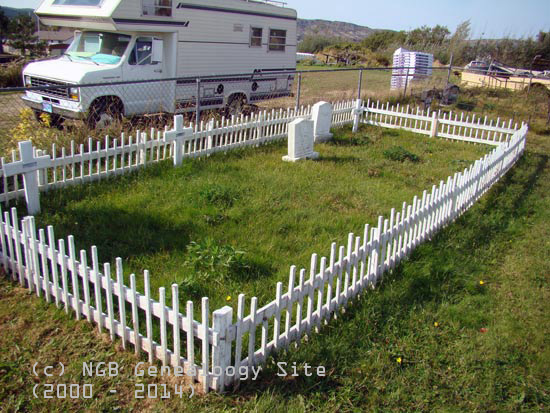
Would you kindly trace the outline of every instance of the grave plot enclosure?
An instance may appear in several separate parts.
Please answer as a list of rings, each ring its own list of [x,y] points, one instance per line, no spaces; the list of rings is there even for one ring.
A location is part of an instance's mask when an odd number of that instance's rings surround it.
[[[336,104],[331,125],[353,123],[358,133],[315,146],[320,160],[291,164],[280,161],[287,148],[272,146],[185,163],[177,169],[165,163],[145,170],[139,176],[151,182],[160,199],[178,187],[197,208],[186,212],[169,212],[159,201],[150,209],[150,195],[140,196],[141,184],[131,176],[87,187],[88,200],[79,186],[42,197],[46,220],[57,220],[58,236],[75,227],[75,236],[57,240],[52,227],[37,232],[34,217],[19,222],[16,212],[4,213],[1,229],[2,262],[14,278],[33,291],[94,322],[136,349],[167,364],[197,367],[195,378],[207,389],[222,390],[239,378],[229,372],[263,363],[270,354],[298,340],[368,287],[373,286],[419,244],[460,215],[513,165],[523,150],[527,128],[468,118],[427,113],[362,102]],[[163,255],[171,244],[175,255],[191,254],[184,266],[208,274],[196,256],[222,257],[236,264],[235,273],[226,274],[216,296],[193,301],[193,293],[185,290],[185,283],[175,279],[158,285],[154,267],[140,274],[146,258],[135,258],[132,276],[121,259],[99,264],[110,244],[93,248],[90,257],[74,244],[80,233],[87,237],[89,227],[76,219],[94,216],[94,208],[101,211],[105,219],[118,216],[121,221],[147,224],[153,242],[155,230],[173,235],[169,243],[159,244],[157,262],[170,267],[170,255]],[[177,154],[172,144],[155,135],[153,139],[76,152],[63,168],[38,175],[40,188],[102,178],[117,170],[120,174]],[[182,157],[200,156],[286,137],[286,123],[298,117],[310,118],[311,107],[296,113],[287,112],[227,125],[214,125],[193,131],[180,146]],[[246,228],[243,238],[276,252],[264,262],[256,258],[247,261],[239,248],[228,239],[210,241],[196,237],[199,231],[230,233],[248,218],[264,230],[275,230],[287,244],[268,245],[272,235]],[[383,154],[398,147],[420,157],[420,162],[392,160]],[[240,290],[231,283],[232,275],[245,273],[252,280]],[[362,235],[348,234],[346,244],[340,247],[332,240],[345,238],[341,229],[348,228]],[[316,181],[325,169],[340,186]],[[290,215],[281,214],[276,228],[268,228],[270,218],[290,208]],[[358,129],[361,124],[384,126],[386,132],[375,134],[376,129]],[[434,137],[424,138],[390,130],[401,128]],[[304,247],[315,237],[314,251],[323,251],[327,257],[321,257]],[[8,187],[4,198],[19,196],[21,189]],[[64,214],[47,213],[52,205],[68,208]],[[391,191],[374,192],[384,182],[395,185]],[[269,283],[253,275],[274,271]],[[454,144],[451,139],[486,144],[490,146]],[[388,218],[375,216],[391,208]],[[456,158],[451,155],[453,144],[459,150]],[[258,201],[250,195],[256,191],[261,196]],[[221,295],[227,285],[236,288]],[[309,213],[315,217],[312,223],[305,219]],[[139,247],[135,236],[128,243]],[[299,202],[298,193],[305,193],[305,199]],[[275,271],[265,263],[283,268]],[[287,206],[301,204],[304,210]],[[118,147],[127,157],[119,158]],[[412,203],[401,203],[402,199],[413,199]],[[205,181],[192,182],[197,175]],[[214,285],[220,282],[205,276]],[[187,234],[179,240],[177,233]],[[252,267],[258,272],[246,273]],[[278,191],[286,196],[273,196]],[[62,221],[69,216],[72,223]],[[273,181],[276,187],[265,186]]]

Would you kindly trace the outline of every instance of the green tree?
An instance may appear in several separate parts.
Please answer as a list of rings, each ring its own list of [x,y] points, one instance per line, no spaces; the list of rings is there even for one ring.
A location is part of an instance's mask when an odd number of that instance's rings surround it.
[[[315,35],[309,34],[304,36],[303,40],[298,44],[298,52],[309,53],[317,53],[321,51],[325,48],[337,43],[341,40],[338,39],[320,35]]]
[[[464,64],[468,63],[472,59],[468,59],[466,55],[468,48],[468,43],[470,36],[471,31],[471,27],[470,20],[466,20],[458,25],[455,31],[449,40],[449,44],[448,49],[453,56],[454,61],[452,62],[455,64]]]
[[[407,38],[407,44],[411,46],[433,49],[436,47],[442,46],[447,39],[450,34],[450,32],[446,26],[437,25],[432,28],[425,26],[420,27],[409,32]]]
[[[381,30],[375,32],[362,40],[361,45],[366,48],[374,52],[380,52],[385,51],[392,46],[398,47],[402,44],[404,44],[407,38],[406,32],[402,31],[397,32],[388,30]]]
[[[38,40],[38,36],[35,33],[35,23],[31,17],[26,15],[19,15],[11,20],[9,26],[8,44],[12,47],[20,51],[23,56],[27,55],[27,52],[30,52],[31,56],[43,54],[45,50],[45,43]]]
[[[545,59],[550,59],[550,32],[546,32],[540,31],[537,36],[536,43],[536,51],[535,53]]]
[[[7,40],[7,36],[9,31],[9,19],[5,14],[3,10],[0,10],[0,53],[4,54],[3,46],[5,41]]]

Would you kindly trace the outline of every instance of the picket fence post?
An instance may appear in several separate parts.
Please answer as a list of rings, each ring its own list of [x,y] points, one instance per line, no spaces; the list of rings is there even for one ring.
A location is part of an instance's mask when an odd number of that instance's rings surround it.
[[[174,166],[182,165],[181,164],[183,156],[183,145],[185,140],[193,134],[193,128],[183,128],[183,115],[175,115],[174,118],[174,127],[172,130],[164,132],[164,138],[165,142],[174,142],[173,158]]]
[[[439,122],[436,111],[433,111],[432,113],[431,128],[430,133],[430,137],[433,138],[437,137],[438,128]]]
[[[214,125],[214,119],[211,119],[208,124],[207,129],[208,133],[207,138],[207,152],[209,155],[213,147],[213,135],[212,131],[214,130],[215,123]]]
[[[353,112],[354,119],[353,122],[353,133],[356,133],[358,130],[360,118],[362,111],[362,101],[361,99],[357,99],[355,103],[355,106]]]
[[[213,312],[213,329],[218,338],[213,346],[212,362],[213,384],[216,391],[221,392],[224,390],[226,382],[226,373],[227,367],[231,365],[231,342],[229,332],[229,328],[232,322],[233,309],[228,306],[224,306],[224,307]]]
[[[19,143],[20,161],[6,164],[3,165],[4,176],[8,177],[14,175],[23,174],[25,198],[29,215],[34,215],[40,212],[40,207],[38,174],[40,170],[51,166],[51,159],[49,155],[39,156],[34,156],[34,149],[31,141],[23,141]]]

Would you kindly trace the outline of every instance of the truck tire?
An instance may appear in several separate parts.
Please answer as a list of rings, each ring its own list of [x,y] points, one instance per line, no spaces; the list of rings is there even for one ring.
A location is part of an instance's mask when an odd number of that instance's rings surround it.
[[[240,115],[243,111],[244,107],[246,103],[246,96],[242,94],[234,94],[229,97],[227,106],[226,107],[226,113],[228,117]]]
[[[123,105],[119,98],[114,97],[112,98],[100,98],[94,101],[90,106],[86,120],[87,126],[91,129],[101,129],[107,127],[116,122],[121,120],[123,115],[124,110]]]

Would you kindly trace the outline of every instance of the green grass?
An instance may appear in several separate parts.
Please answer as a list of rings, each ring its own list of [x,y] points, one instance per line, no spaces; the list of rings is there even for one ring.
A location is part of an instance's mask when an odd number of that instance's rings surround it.
[[[375,290],[368,293],[299,348],[279,355],[277,360],[326,366],[327,377],[292,377],[278,377],[271,363],[255,382],[246,384],[234,393],[165,400],[138,400],[134,398],[136,378],[132,376],[132,369],[139,360],[130,353],[120,351],[118,342],[113,346],[85,321],[77,322],[50,304],[3,279],[0,283],[0,398],[4,411],[260,411],[294,412],[301,411],[445,411],[452,412],[475,411],[548,411],[550,407],[550,328],[548,322],[550,311],[550,246],[548,227],[550,220],[550,139],[543,133],[530,133],[524,157],[510,172],[460,219],[422,246]],[[92,383],[97,391],[93,399],[66,400],[34,398],[32,391],[34,384],[45,383]],[[123,369],[117,378],[100,377],[82,379],[82,361],[118,361]],[[495,98],[479,91],[476,112],[481,110],[484,101],[503,107],[515,107],[517,118],[527,119],[529,106],[522,107],[514,95]],[[32,366],[36,361],[42,366],[63,360],[67,371],[63,377],[33,377]],[[223,191],[205,191],[205,198],[226,200],[233,198]],[[425,154],[417,145],[407,146],[401,138],[399,144],[425,161]],[[145,383],[175,384],[169,379],[145,379]],[[537,132],[544,130],[544,120],[539,117],[533,122]],[[110,388],[117,388],[116,396],[108,392]],[[405,167],[415,165],[405,160]]]
[[[112,261],[118,256],[123,257],[126,273],[142,274],[145,268],[151,271],[153,290],[176,283],[181,285],[182,300],[192,299],[198,302],[202,296],[210,297],[212,309],[224,306],[228,295],[236,298],[239,293],[258,297],[261,304],[273,300],[276,281],[287,282],[289,267],[293,264],[307,268],[312,253],[328,255],[331,242],[345,243],[349,231],[361,234],[366,223],[375,224],[379,215],[387,215],[392,207],[400,210],[403,201],[408,201],[456,171],[460,170],[488,151],[487,147],[431,139],[410,133],[366,127],[353,137],[348,129],[337,131],[333,142],[315,146],[321,155],[319,160],[288,163],[281,161],[287,146],[279,144],[216,155],[204,160],[188,160],[179,169],[166,162],[122,178],[49,192],[41,197],[42,213],[37,216],[38,226],[53,225],[59,238],[74,233],[78,249],[89,249],[93,244],[98,247],[100,262]],[[388,157],[387,153],[394,154],[397,146],[415,161]],[[138,286],[142,289],[142,277],[138,276]],[[228,304],[237,306],[235,300]]]

